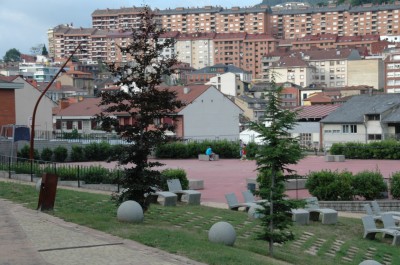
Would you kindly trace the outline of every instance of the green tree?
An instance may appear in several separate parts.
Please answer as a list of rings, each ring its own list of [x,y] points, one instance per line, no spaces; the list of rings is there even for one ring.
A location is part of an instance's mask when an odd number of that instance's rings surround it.
[[[292,174],[295,172],[288,167],[289,164],[295,164],[302,158],[302,152],[298,141],[290,135],[289,131],[293,128],[296,122],[296,112],[288,110],[281,109],[281,98],[280,96],[282,89],[273,82],[266,92],[268,101],[266,106],[265,115],[260,122],[251,122],[249,127],[259,133],[263,142],[257,151],[256,156],[257,168],[258,172],[259,194],[262,198],[269,201],[263,205],[263,213],[262,224],[264,228],[260,238],[269,241],[269,254],[273,257],[273,246],[274,242],[281,243],[293,239],[295,235],[288,229],[292,224],[290,213],[291,209],[300,207],[300,202],[292,200],[287,200],[284,193],[285,189],[285,173]]]
[[[168,116],[172,117],[175,110],[183,106],[182,102],[176,99],[176,94],[166,89],[156,88],[162,82],[161,78],[165,74],[169,74],[171,67],[177,63],[176,57],[168,58],[162,55],[162,49],[172,47],[175,42],[171,39],[165,39],[161,42],[160,37],[165,31],[157,26],[153,13],[148,6],[145,6],[140,15],[140,23],[138,27],[132,29],[132,42],[125,47],[119,47],[122,53],[131,55],[132,61],[126,64],[115,62],[108,65],[110,71],[118,80],[116,85],[126,87],[127,91],[121,90],[117,92],[102,93],[101,103],[104,107],[104,111],[99,117],[104,130],[114,130],[131,144],[124,147],[121,152],[115,155],[121,165],[134,164],[129,168],[125,169],[125,173],[120,179],[120,184],[124,188],[122,193],[113,196],[117,203],[121,203],[126,200],[135,200],[146,210],[150,203],[148,194],[162,185],[162,173],[152,168],[162,165],[157,162],[149,162],[148,157],[154,148],[167,140],[164,133],[167,128],[156,124],[156,121]],[[120,125],[113,116],[114,112],[124,112],[129,114],[134,124]]]
[[[41,50],[41,55],[46,56],[48,55],[48,52],[45,44],[43,44],[42,51]]]
[[[3,58],[4,62],[8,63],[9,62],[17,62],[21,61],[21,54],[18,49],[13,48],[9,50],[8,50],[4,56]]]

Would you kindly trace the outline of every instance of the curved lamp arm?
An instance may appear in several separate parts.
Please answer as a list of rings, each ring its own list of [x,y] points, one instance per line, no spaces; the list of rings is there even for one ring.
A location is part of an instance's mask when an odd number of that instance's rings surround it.
[[[30,152],[29,156],[30,160],[34,160],[34,147],[35,129],[35,121],[36,113],[39,103],[43,96],[44,96],[55,80],[62,71],[66,65],[72,58],[73,56],[80,47],[81,43],[78,44],[78,45],[64,63],[56,74],[43,91],[39,97],[36,103],[33,111],[31,129],[30,148]]]

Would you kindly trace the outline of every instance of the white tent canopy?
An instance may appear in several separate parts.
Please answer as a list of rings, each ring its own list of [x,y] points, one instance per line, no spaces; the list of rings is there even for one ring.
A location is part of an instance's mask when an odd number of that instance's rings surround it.
[[[245,144],[247,144],[251,142],[260,143],[262,143],[262,140],[257,136],[261,135],[255,131],[249,129],[243,130],[245,131],[240,132],[240,136],[239,136],[241,141]]]

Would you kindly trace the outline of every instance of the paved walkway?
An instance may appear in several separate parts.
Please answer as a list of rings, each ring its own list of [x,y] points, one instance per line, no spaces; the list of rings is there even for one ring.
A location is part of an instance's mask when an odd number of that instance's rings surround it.
[[[158,160],[166,165],[161,168],[181,168],[186,171],[188,179],[196,179],[204,181],[204,190],[201,190],[202,194],[201,198],[203,202],[226,203],[225,194],[233,192],[237,195],[239,201],[243,201],[241,192],[247,189],[247,178],[257,178],[257,167],[255,161],[241,161],[238,159],[222,159],[218,161],[200,161],[196,159],[174,160],[168,159]],[[356,173],[365,170],[375,171],[376,170],[380,171],[385,178],[389,178],[392,173],[400,170],[400,164],[398,160],[350,160],[348,159],[344,162],[325,162],[324,156],[307,156],[297,164],[290,167],[295,170],[300,175],[307,175],[310,171],[331,170],[347,170]],[[286,193],[292,198],[305,198],[310,196],[307,190],[291,190]],[[107,163],[103,162],[88,162],[84,163],[75,163],[73,164],[92,165],[100,165],[112,169],[116,167],[116,162]]]
[[[134,241],[122,239],[93,229],[66,222],[60,219],[44,213],[28,209],[16,204],[0,199],[0,265],[42,265],[46,264],[63,265],[93,265],[108,265],[112,264],[119,265],[184,265],[198,265],[203,264],[177,255],[170,254],[161,250],[145,246]]]

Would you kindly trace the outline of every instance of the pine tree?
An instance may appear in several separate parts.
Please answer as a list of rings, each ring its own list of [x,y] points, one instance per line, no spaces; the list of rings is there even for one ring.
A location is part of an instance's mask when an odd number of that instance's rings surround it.
[[[46,56],[48,55],[48,52],[45,44],[43,44],[42,51],[41,50],[41,55]]]
[[[268,91],[266,91],[268,100],[263,119],[258,122],[251,122],[250,128],[259,133],[259,137],[263,143],[257,151],[256,156],[258,175],[257,181],[259,184],[258,196],[269,201],[263,205],[262,214],[262,224],[264,228],[260,238],[269,241],[269,254],[273,257],[273,246],[274,242],[279,243],[285,242],[294,238],[293,233],[288,229],[292,223],[290,210],[301,206],[301,202],[285,199],[285,173],[290,174],[294,172],[287,166],[296,163],[302,156],[302,151],[297,139],[291,137],[289,131],[295,126],[296,120],[296,112],[282,109],[280,96],[282,89],[272,82]]]
[[[102,123],[102,128],[106,130],[114,130],[130,143],[119,153],[115,155],[121,165],[134,164],[126,169],[120,181],[124,191],[120,194],[114,194],[114,199],[119,203],[128,200],[135,200],[146,210],[149,205],[149,195],[155,188],[160,187],[162,179],[161,173],[151,168],[161,166],[160,163],[147,161],[151,152],[157,145],[166,141],[164,133],[167,128],[159,125],[158,121],[168,116],[172,117],[175,110],[183,106],[182,102],[176,99],[176,94],[166,89],[156,88],[162,81],[162,76],[170,73],[171,67],[177,63],[176,57],[166,58],[161,53],[164,48],[171,48],[174,43],[172,39],[159,40],[164,30],[158,27],[154,19],[154,15],[148,6],[145,6],[140,15],[140,24],[138,28],[133,28],[131,42],[125,47],[119,47],[122,53],[130,55],[131,59],[130,63],[114,62],[108,65],[109,70],[118,80],[116,84],[126,89],[116,92],[102,93],[101,105],[105,108],[99,118]],[[116,112],[127,112],[132,123],[122,125],[111,115]]]

